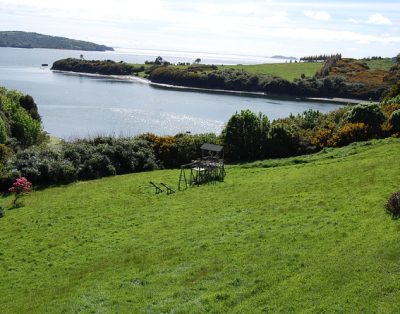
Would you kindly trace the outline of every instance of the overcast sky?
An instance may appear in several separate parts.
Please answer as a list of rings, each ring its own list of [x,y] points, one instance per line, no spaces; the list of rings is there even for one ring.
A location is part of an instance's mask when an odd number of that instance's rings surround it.
[[[15,30],[30,31],[91,41],[116,47],[128,48],[210,52],[264,56],[280,54],[288,56],[300,56],[312,54],[341,52],[344,56],[359,57],[376,55],[393,56],[400,52],[400,0],[382,1],[311,1],[259,0],[247,1],[225,0],[146,0],[142,1],[116,0],[0,0],[0,30]]]

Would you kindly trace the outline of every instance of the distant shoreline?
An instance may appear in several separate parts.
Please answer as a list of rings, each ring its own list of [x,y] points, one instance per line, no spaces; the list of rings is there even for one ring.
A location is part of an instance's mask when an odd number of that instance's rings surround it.
[[[222,94],[231,94],[241,96],[250,96],[264,98],[287,98],[299,100],[321,101],[325,102],[341,104],[351,104],[370,103],[370,101],[354,99],[341,98],[335,97],[331,98],[323,97],[296,97],[288,95],[282,95],[268,94],[261,92],[255,92],[241,91],[218,89],[212,89],[174,85],[170,84],[156,83],[151,81],[147,79],[131,75],[110,75],[98,74],[79,72],[67,71],[55,70],[51,70],[52,72],[57,73],[72,75],[94,77],[104,78],[108,78],[123,81],[137,82],[160,88],[176,90],[189,91],[194,91],[211,93]]]

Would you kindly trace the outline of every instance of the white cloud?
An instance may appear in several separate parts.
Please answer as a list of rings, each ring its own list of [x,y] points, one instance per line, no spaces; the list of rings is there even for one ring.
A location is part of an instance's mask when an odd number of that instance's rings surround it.
[[[390,19],[385,17],[382,15],[378,13],[377,13],[370,15],[370,16],[367,22],[367,23],[371,24],[380,25],[392,25],[392,23]]]
[[[308,17],[318,20],[325,21],[327,21],[331,19],[331,15],[328,12],[324,11],[312,11],[306,10],[308,11],[303,11],[303,14]]]
[[[387,1],[362,3],[352,0],[341,1],[293,0],[217,0],[145,0],[55,0],[0,0],[0,30],[26,30],[98,42],[113,46],[162,49],[177,49],[220,52],[246,52],[263,55],[287,53],[296,55],[305,50],[314,51],[341,50],[358,45],[359,55],[364,56],[366,50],[370,48],[374,51],[387,49],[398,50],[396,46],[400,43],[399,32],[395,28],[400,7],[400,2]],[[394,26],[384,27],[386,35],[382,32],[382,26],[365,26],[369,24],[389,25],[393,22]],[[375,52],[376,56],[383,53]]]
[[[301,39],[307,41],[330,42],[338,42],[342,43],[347,42],[351,43],[354,42],[362,44],[372,43],[389,44],[396,44],[400,43],[400,36],[394,36],[384,35],[380,36],[365,34],[349,31],[340,31],[325,29],[297,28],[299,29],[284,28],[278,29],[268,35],[273,36],[280,38],[284,38]]]
[[[348,21],[354,24],[358,24],[361,22],[353,18],[349,18]]]

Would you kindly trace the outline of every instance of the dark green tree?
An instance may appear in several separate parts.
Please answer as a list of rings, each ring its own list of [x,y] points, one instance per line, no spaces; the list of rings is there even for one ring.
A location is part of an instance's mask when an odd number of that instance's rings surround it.
[[[26,110],[27,110],[33,119],[40,121],[41,119],[41,118],[38,112],[38,108],[36,103],[34,102],[33,98],[29,95],[23,95],[25,96],[21,96],[21,97],[19,100],[20,105]]]
[[[159,65],[161,65],[163,62],[163,58],[160,56],[158,56],[155,60],[154,64]]]
[[[262,159],[265,155],[266,147],[270,125],[268,117],[262,113],[256,114],[249,110],[243,110],[239,113],[235,113],[229,120],[222,133],[223,141],[226,148],[228,158],[235,161]]]
[[[289,124],[278,122],[271,126],[270,134],[270,138],[268,142],[268,156],[276,158],[279,157],[285,157],[297,155],[297,151],[299,140],[298,132],[296,132],[295,128]]]

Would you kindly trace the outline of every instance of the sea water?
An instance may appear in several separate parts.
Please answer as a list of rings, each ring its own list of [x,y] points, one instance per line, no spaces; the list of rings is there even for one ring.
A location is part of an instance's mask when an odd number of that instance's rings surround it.
[[[111,60],[135,63],[142,63],[146,60],[153,60],[159,55],[171,62],[191,62],[200,57],[204,63],[221,64],[251,64],[278,61],[262,57],[194,53],[120,49],[114,52],[88,52],[65,50],[39,49],[0,48],[0,86],[18,90],[33,97],[38,106],[45,130],[51,135],[67,139],[100,135],[130,136],[148,132],[164,135],[182,132],[199,133],[213,132],[219,134],[228,120],[235,112],[246,109],[266,114],[271,120],[302,112],[311,109],[327,112],[337,108],[337,104],[318,101],[308,101],[292,98],[272,98],[212,93],[197,91],[158,88],[139,81],[128,81],[99,77],[54,73],[49,69],[54,61],[68,57],[79,58],[82,53],[85,59]],[[42,64],[49,64],[43,68]]]

